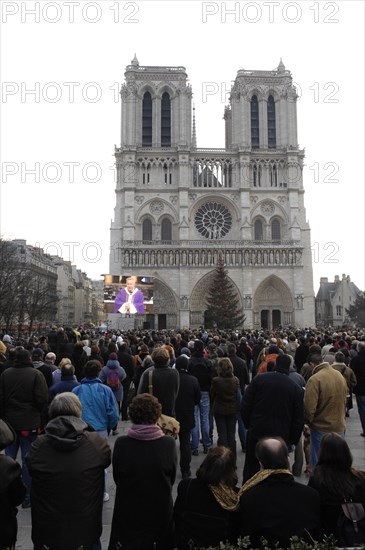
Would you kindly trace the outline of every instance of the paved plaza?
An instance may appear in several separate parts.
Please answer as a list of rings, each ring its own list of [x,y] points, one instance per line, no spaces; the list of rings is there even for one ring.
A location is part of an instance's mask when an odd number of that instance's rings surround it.
[[[365,471],[365,438],[360,435],[362,431],[354,397],[354,406],[347,421],[346,439],[352,452],[354,459],[354,467]],[[115,493],[115,487],[112,475],[111,465],[108,470],[108,491],[110,495],[110,500],[103,505],[103,531],[101,539],[102,543],[102,550],[107,550],[110,532]],[[29,550],[33,550],[33,546],[31,540],[31,514],[30,509],[24,510],[19,506],[18,522],[19,526],[18,531],[18,541],[15,549]],[[245,454],[240,449],[239,441],[237,435],[237,463],[239,478],[239,485],[242,481],[242,474]],[[204,458],[203,449],[201,445],[198,457],[193,456],[192,461],[191,468],[193,475]],[[131,422],[120,421],[118,428],[120,436],[126,433]],[[181,479],[180,471],[178,467],[177,478],[173,488],[173,496],[176,497],[177,486]],[[299,482],[306,484],[308,479],[306,475],[302,474],[301,478],[296,478]],[[117,437],[109,436],[109,442],[112,448]],[[75,493],[74,498],[78,498]]]

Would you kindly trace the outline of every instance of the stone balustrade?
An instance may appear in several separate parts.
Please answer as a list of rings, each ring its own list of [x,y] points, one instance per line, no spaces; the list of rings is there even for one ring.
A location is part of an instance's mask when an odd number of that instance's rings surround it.
[[[221,257],[224,260],[226,267],[236,267],[251,266],[260,267],[301,266],[303,247],[293,241],[278,242],[258,241],[223,241],[219,243],[205,243],[201,241],[173,242],[150,241],[146,242],[140,241],[124,241],[114,252],[116,260],[120,261],[122,266],[135,267],[161,268],[168,267],[215,267]]]

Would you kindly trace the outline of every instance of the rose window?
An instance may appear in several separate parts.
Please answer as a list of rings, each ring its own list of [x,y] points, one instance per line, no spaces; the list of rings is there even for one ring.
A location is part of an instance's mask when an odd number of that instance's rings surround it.
[[[218,239],[223,237],[230,231],[232,224],[232,217],[229,211],[224,205],[214,202],[209,202],[199,208],[195,216],[195,226],[201,235],[208,239]]]

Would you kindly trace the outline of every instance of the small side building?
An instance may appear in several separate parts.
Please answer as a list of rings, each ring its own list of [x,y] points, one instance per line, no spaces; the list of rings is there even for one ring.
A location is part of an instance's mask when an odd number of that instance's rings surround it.
[[[350,279],[350,275],[342,274],[342,280],[337,274],[333,282],[329,282],[327,277],[320,277],[320,287],[316,296],[315,301],[316,322],[317,326],[325,326],[330,325],[334,327],[339,327],[350,322],[346,310],[353,305],[360,290]]]

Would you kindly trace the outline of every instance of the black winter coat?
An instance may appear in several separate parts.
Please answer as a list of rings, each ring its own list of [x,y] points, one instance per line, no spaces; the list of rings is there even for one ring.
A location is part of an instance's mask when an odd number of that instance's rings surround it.
[[[365,351],[360,350],[357,356],[353,357],[350,363],[350,367],[356,375],[357,383],[352,392],[356,395],[365,396]]]
[[[161,548],[168,549],[172,534],[173,507],[172,488],[175,480],[177,464],[177,454],[175,440],[168,435],[155,440],[137,440],[125,435],[116,439],[113,455],[113,475],[116,486],[116,493],[109,550],[114,550],[121,548],[128,550],[152,550],[154,541],[162,544]]]
[[[178,486],[177,497],[175,502],[174,511],[176,534],[176,543],[178,550],[190,550],[189,540],[193,541],[193,547],[199,547],[218,546],[220,542],[228,540],[232,542],[236,542],[239,535],[239,520],[240,516],[238,512],[230,512],[223,509],[217,502],[208,486],[200,480],[195,478],[181,481]]]
[[[243,398],[241,411],[243,421],[251,436],[256,440],[268,436],[281,436],[287,444],[297,444],[302,433],[304,421],[303,390],[286,374],[274,371],[257,375],[247,387]]]
[[[321,540],[322,536],[320,524],[320,501],[318,492],[313,489],[295,481],[290,474],[275,474],[245,492],[240,498],[241,536],[250,535],[251,547],[255,548],[259,547],[260,537],[267,539],[269,548],[273,548],[278,540],[280,548],[287,548],[290,544],[289,539],[295,535],[302,537],[308,542],[312,542],[308,532],[314,540]]]
[[[43,374],[39,371],[30,363],[16,363],[14,367],[10,367],[3,372],[0,377],[0,416],[9,422],[15,431],[25,430],[35,430],[42,426],[47,413],[48,397],[48,388]]]
[[[244,394],[245,388],[249,383],[249,375],[247,365],[245,360],[237,356],[237,354],[233,354],[228,356],[233,366],[233,374],[238,378],[240,383],[240,387],[242,395]]]
[[[201,393],[199,384],[196,378],[185,371],[179,371],[180,381],[179,391],[176,399],[175,406],[176,418],[180,423],[180,430],[184,431],[192,429],[195,425],[194,411],[195,405],[199,404],[201,397]]]
[[[149,373],[151,369],[153,373],[152,376],[153,395],[160,401],[162,408],[162,413],[171,416],[175,416],[175,403],[179,388],[179,372],[167,366],[165,367],[155,367],[144,372],[141,378],[138,389],[138,394],[145,393],[149,393]]]
[[[189,373],[195,376],[198,380],[200,387],[201,391],[205,391],[210,392],[211,382],[214,376],[215,376],[213,367],[212,362],[204,357],[202,352],[195,352],[193,356],[190,359],[188,369]]]
[[[27,455],[26,459],[32,479],[31,491],[32,513],[32,539],[35,544],[49,546],[54,550],[63,550],[83,545],[88,548],[98,540],[102,532],[102,510],[104,486],[104,471],[111,463],[111,450],[106,440],[96,432],[90,431],[90,427],[82,419],[72,416],[60,416],[47,423],[45,435],[37,437]]]
[[[21,466],[14,460],[7,456],[0,454],[0,543],[0,548],[4,548],[11,547],[15,544],[17,532],[17,507],[22,501],[25,495],[26,489],[22,482],[21,475]]]

